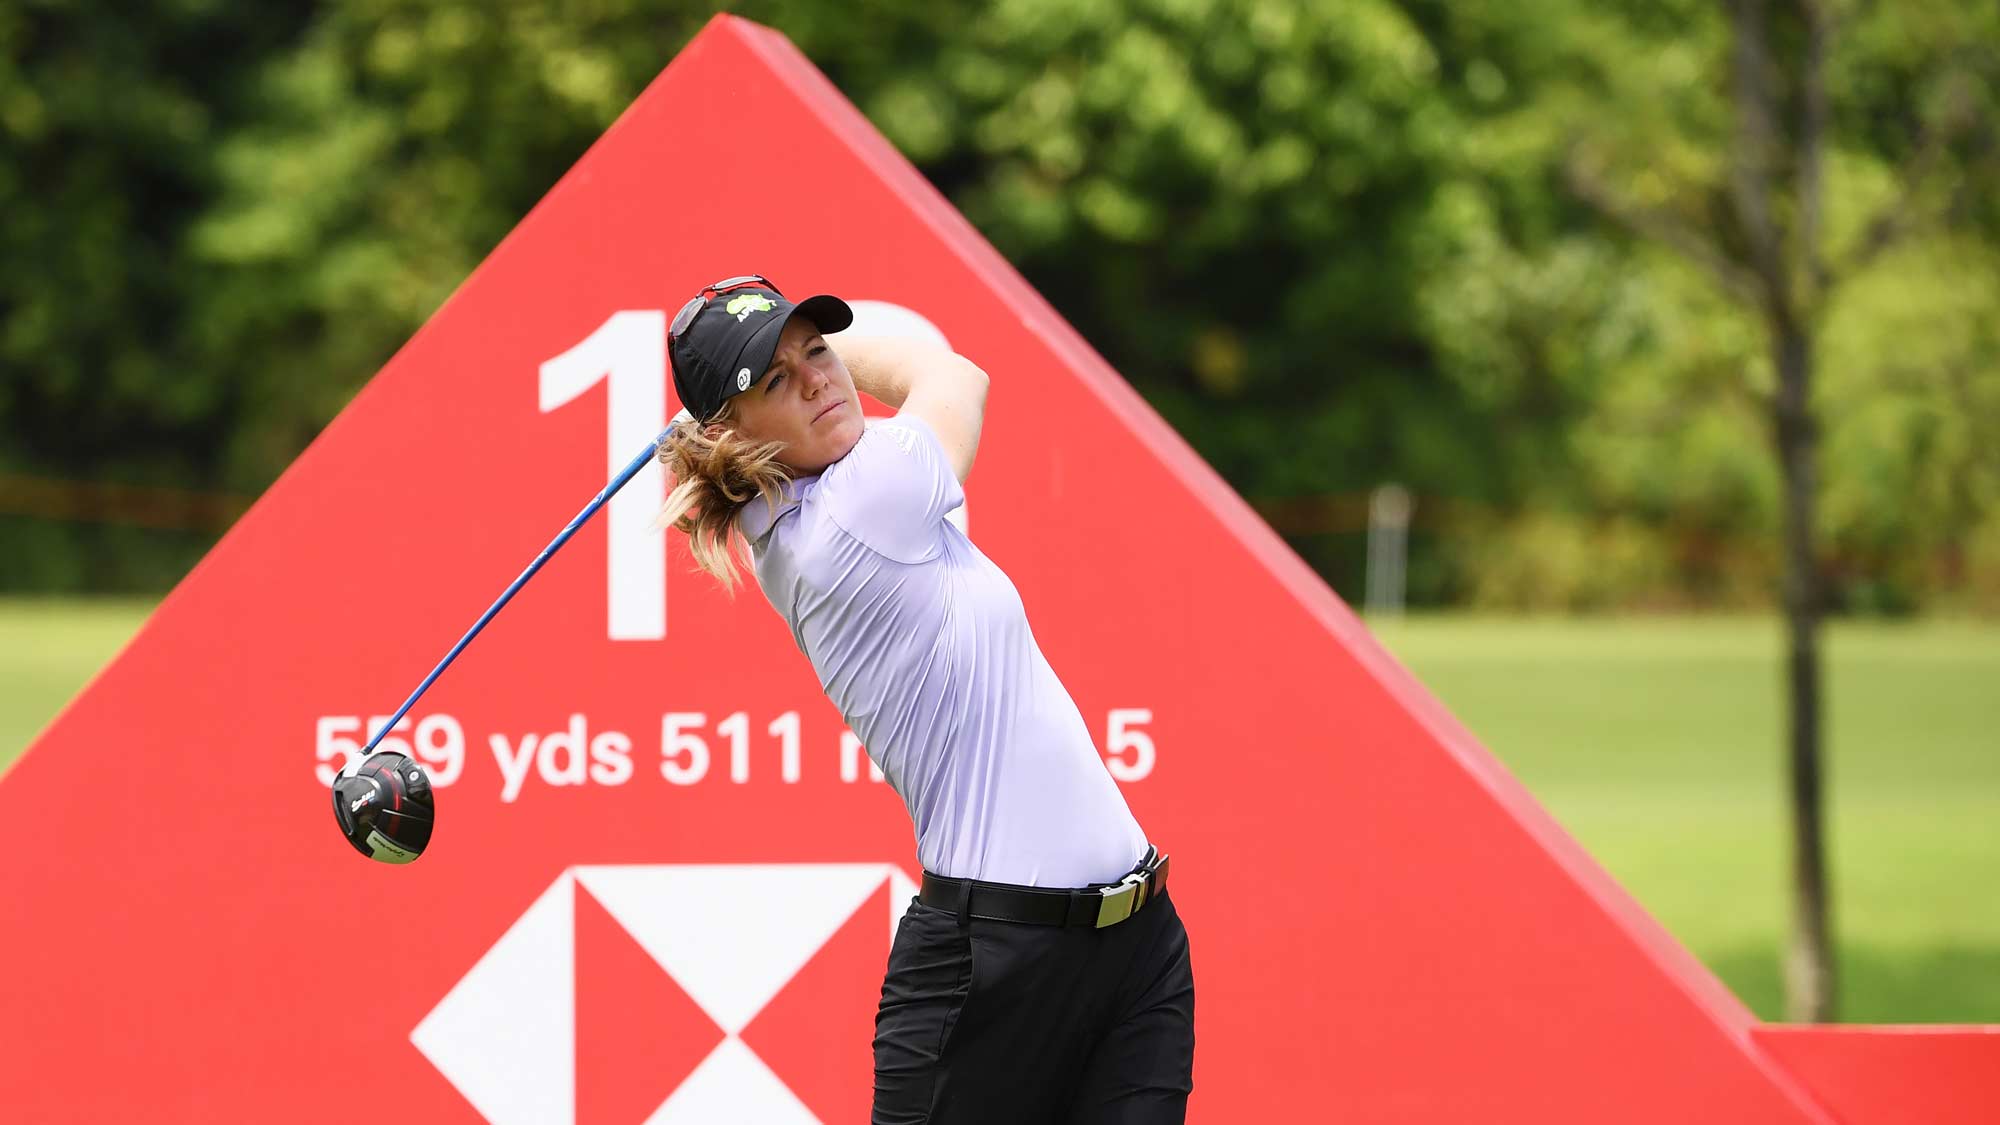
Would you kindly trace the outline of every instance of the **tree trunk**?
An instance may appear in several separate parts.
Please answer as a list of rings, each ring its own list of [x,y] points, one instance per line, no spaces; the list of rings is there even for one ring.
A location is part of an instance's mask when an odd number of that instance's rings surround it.
[[[1812,341],[1807,328],[1782,318],[1771,326],[1779,386],[1775,401],[1775,427],[1784,483],[1784,604],[1788,642],[1789,770],[1794,837],[1792,874],[1794,929],[1785,965],[1787,1019],[1800,1022],[1830,1022],[1835,1012],[1834,962],[1831,950],[1820,759],[1820,670],[1818,635],[1823,605],[1815,545],[1818,432],[1810,398],[1813,362]]]

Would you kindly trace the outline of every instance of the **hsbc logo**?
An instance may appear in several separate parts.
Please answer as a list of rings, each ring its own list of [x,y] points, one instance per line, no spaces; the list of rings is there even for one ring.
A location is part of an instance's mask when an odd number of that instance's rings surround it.
[[[650,1125],[751,1121],[773,1125],[865,1118],[872,1086],[871,1030],[889,943],[916,885],[894,864],[573,866],[557,878],[410,1032],[411,1043],[493,1125],[591,1125],[599,1121],[642,1121]]]

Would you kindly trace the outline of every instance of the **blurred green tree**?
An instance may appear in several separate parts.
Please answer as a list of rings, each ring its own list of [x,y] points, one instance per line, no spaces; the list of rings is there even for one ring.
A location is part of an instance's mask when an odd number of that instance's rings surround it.
[[[1828,418],[1844,438],[1855,433],[1853,406],[1869,404],[1869,383],[1937,383],[1942,401],[1971,404],[1995,392],[1967,375],[1970,364],[1992,365],[1991,339],[1959,330],[1919,368],[1903,345],[1883,371],[1856,371],[1866,344],[1830,358],[1825,349],[1835,313],[1856,307],[1843,291],[1913,235],[1931,237],[1921,262],[1966,260],[1965,237],[1992,234],[1990,200],[2000,181],[1993,157],[1995,94],[2000,88],[2000,12],[1974,8],[1901,12],[1828,0],[1733,0],[1720,8],[1652,4],[1624,15],[1622,29],[1657,50],[1629,52],[1634,68],[1605,76],[1615,106],[1655,105],[1658,112],[1623,112],[1578,132],[1566,167],[1572,188],[1624,227],[1675,252],[1699,271],[1756,331],[1763,355],[1740,357],[1738,386],[1766,420],[1782,483],[1783,603],[1788,633],[1789,766],[1794,827],[1794,938],[1787,962],[1788,1015],[1796,1020],[1831,1020],[1835,1005],[1823,839],[1819,627],[1829,602],[1829,577],[1822,549]],[[1984,472],[1991,460],[1962,426],[1943,452],[1954,464],[1920,471],[1952,481],[1930,512],[1942,522],[1970,519],[1968,472]],[[1673,82],[1658,63],[1688,51],[1699,82]],[[1845,397],[1828,395],[1818,376],[1827,367],[1845,373]],[[1667,35],[1653,32],[1664,13],[1673,16]],[[1831,494],[1852,501],[1851,484]]]
[[[789,33],[1127,373],[1221,467],[1255,493],[1313,492],[1368,487],[1392,464],[1413,465],[1418,486],[1499,498],[1508,487],[1485,424],[1437,374],[1412,306],[1420,262],[1405,247],[1423,234],[1453,117],[1432,81],[1438,60],[1397,6],[1378,0],[1334,14],[1272,4],[1239,21],[1233,5],[1004,3],[967,11],[905,0],[844,9],[775,0],[738,8]],[[681,4],[403,3],[356,0],[329,5],[303,41],[266,67],[259,120],[230,139],[220,155],[225,191],[191,245],[230,281],[204,297],[202,321],[244,362],[293,371],[268,423],[246,427],[233,463],[250,478],[280,463],[542,193],[708,14]],[[1272,457],[1274,428],[1303,448],[1341,449],[1340,457]]]
[[[246,380],[236,364],[210,362],[193,296],[209,281],[183,251],[185,235],[219,190],[211,149],[251,112],[248,84],[256,69],[295,35],[311,13],[282,6],[190,3],[120,6],[44,1],[0,5],[0,254],[9,265],[0,276],[0,473],[28,470],[60,477],[212,487],[222,485],[223,436],[238,426]],[[125,529],[8,519],[0,585],[66,588],[160,582],[158,567],[177,575],[198,557],[203,540],[149,535]]]
[[[1394,479],[1420,496],[1411,596],[1565,608],[1656,602],[1762,604],[1776,584],[1781,482],[1763,447],[1759,323],[1660,244],[1606,226],[1586,197],[1597,187],[1654,213],[1679,208],[1698,226],[1718,200],[1678,185],[1713,183],[1727,131],[1725,23],[1706,5],[1530,0],[1500,8],[1435,0],[1105,0],[1101,3],[746,0],[733,9],[784,30],[1209,459],[1343,590],[1360,586],[1359,494]],[[330,0],[284,12],[204,0],[100,18],[68,5],[36,2],[0,18],[0,120],[10,151],[0,232],[18,269],[0,319],[0,469],[255,492],[265,486],[713,13],[688,0]],[[1961,191],[1952,228],[1913,228],[1828,299],[1842,409],[1827,419],[1826,581],[1847,605],[1893,608],[2000,571],[1995,419],[1994,288],[1989,279],[1997,246],[1991,199]],[[1840,142],[1829,149],[1827,231],[1842,238],[1909,160],[1917,94],[1981,23],[1926,3],[1869,7],[1832,58]],[[1980,165],[1972,130],[1947,155],[1931,192]],[[86,529],[40,528],[78,541],[64,558],[114,555]]]

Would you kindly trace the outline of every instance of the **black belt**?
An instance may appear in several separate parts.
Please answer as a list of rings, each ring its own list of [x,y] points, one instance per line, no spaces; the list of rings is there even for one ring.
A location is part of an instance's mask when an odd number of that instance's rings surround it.
[[[918,898],[923,904],[957,914],[961,921],[977,919],[1070,927],[1107,927],[1123,921],[1165,892],[1169,858],[1150,845],[1139,865],[1116,882],[1075,889],[1040,888],[943,877],[925,870]]]

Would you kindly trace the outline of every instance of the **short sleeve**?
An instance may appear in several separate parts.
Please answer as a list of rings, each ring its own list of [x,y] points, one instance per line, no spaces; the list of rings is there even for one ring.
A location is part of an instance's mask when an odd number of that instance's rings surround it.
[[[913,414],[899,414],[893,419],[871,422],[853,449],[822,474],[818,493],[829,515],[847,533],[881,555],[899,562],[920,563],[934,556],[942,539],[946,514],[964,504],[964,494],[939,440],[926,422]]]

